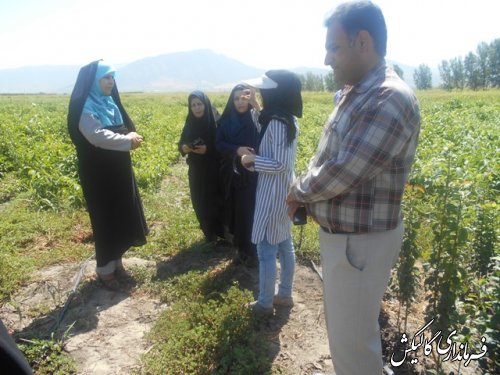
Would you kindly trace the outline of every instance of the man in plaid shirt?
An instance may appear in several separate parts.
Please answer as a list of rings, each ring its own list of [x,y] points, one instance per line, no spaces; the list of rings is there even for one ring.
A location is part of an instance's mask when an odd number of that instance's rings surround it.
[[[389,279],[391,269],[398,257],[403,237],[401,202],[404,188],[415,154],[420,126],[419,104],[411,90],[385,62],[387,32],[384,17],[379,7],[368,1],[340,4],[325,23],[327,28],[325,64],[333,68],[336,81],[343,89],[333,112],[326,122],[316,155],[311,161],[307,171],[294,182],[288,195],[289,213],[291,218],[298,206],[305,205],[309,214],[320,226],[320,243],[324,290],[325,315],[331,352],[337,374],[357,375],[382,374],[382,355],[378,319],[381,301]]]

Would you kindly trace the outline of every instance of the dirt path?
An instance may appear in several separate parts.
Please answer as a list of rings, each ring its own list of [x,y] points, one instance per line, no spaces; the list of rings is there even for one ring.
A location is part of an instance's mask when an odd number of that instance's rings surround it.
[[[269,337],[271,353],[275,357],[274,364],[286,374],[311,374],[318,371],[332,371],[333,367],[329,351],[324,316],[322,289],[321,281],[317,273],[310,268],[302,265],[297,265],[295,275],[293,296],[295,304],[291,310],[286,308],[276,309],[274,318],[270,319],[269,330]]]
[[[76,294],[60,322],[59,331],[64,331],[73,325],[68,332],[69,336],[66,341],[66,349],[76,362],[79,374],[127,374],[138,365],[139,356],[148,349],[143,334],[150,329],[158,314],[166,306],[161,306],[158,301],[146,295],[137,293],[133,290],[126,292],[114,292],[102,288],[93,280],[95,262],[90,262],[86,267],[85,272],[81,280],[81,288]],[[81,264],[64,264],[41,270],[34,275],[32,283],[13,296],[11,303],[5,305],[0,308],[0,316],[9,330],[18,332],[20,336],[30,337],[48,334],[53,330],[73,287],[80,269]],[[155,267],[154,263],[134,258],[124,260],[125,266],[144,267]],[[35,319],[30,317],[43,311],[50,312]]]
[[[152,326],[161,310],[165,308],[159,301],[132,288],[129,292],[114,292],[100,288],[93,278],[95,263],[89,262],[81,281],[82,286],[67,309],[60,324],[60,330],[64,331],[73,324],[66,342],[66,349],[76,362],[79,374],[129,374],[140,366],[140,355],[148,349],[144,335]],[[320,279],[316,273],[308,267],[297,265],[294,296],[296,303],[292,309],[278,309],[274,317],[262,323],[260,327],[261,333],[270,341],[270,354],[276,367],[288,374],[309,374],[315,371],[332,369],[325,330]],[[51,332],[75,283],[81,264],[66,264],[54,266],[41,270],[34,275],[32,283],[12,297],[12,301],[0,308],[0,317],[10,331],[14,331],[27,338]],[[155,263],[128,257],[124,262],[126,266],[155,268]],[[256,285],[258,278],[257,271],[241,267],[249,285]],[[38,316],[43,310],[48,313]]]

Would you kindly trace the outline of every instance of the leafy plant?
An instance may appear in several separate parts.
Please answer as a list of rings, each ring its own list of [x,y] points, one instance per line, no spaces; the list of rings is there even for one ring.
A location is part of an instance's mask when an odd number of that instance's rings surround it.
[[[250,292],[241,290],[234,284],[226,293],[214,294],[208,300],[200,297],[178,301],[159,318],[150,336],[153,341],[153,348],[143,359],[146,371],[155,374],[178,374],[182,373],[199,374],[262,374],[269,372],[268,364],[264,361],[265,357],[264,346],[258,341],[251,312],[245,305],[252,299]]]
[[[77,373],[74,361],[64,350],[64,339],[55,339],[53,333],[50,340],[41,339],[25,340],[23,341],[25,342],[19,345],[20,350],[23,352],[31,367],[37,375],[68,375]]]
[[[402,332],[407,332],[407,321],[410,304],[415,301],[418,286],[419,276],[418,268],[415,266],[416,262],[420,257],[420,250],[417,241],[417,237],[420,226],[420,217],[417,206],[417,202],[423,195],[425,191],[422,185],[415,184],[407,184],[405,191],[405,231],[400,255],[396,273],[397,277],[397,283],[395,289],[400,305],[400,309],[398,312],[398,320],[397,325],[399,325],[401,307],[404,307],[403,328]]]

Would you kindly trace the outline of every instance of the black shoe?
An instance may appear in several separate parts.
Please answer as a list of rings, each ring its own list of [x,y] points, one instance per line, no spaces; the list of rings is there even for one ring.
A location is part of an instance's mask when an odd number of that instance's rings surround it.
[[[220,238],[216,241],[215,247],[219,249],[230,249],[232,246],[232,244],[228,241],[226,239]]]
[[[246,267],[253,268],[257,268],[259,264],[258,258],[257,258],[253,256],[247,256],[244,262],[243,263]]]
[[[210,234],[212,235],[205,236],[205,241],[208,243],[216,243],[217,239],[217,236],[214,234]]]

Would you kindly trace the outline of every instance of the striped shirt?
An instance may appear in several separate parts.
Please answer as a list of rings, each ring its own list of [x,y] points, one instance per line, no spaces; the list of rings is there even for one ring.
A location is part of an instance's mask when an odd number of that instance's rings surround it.
[[[295,181],[290,191],[291,198],[300,202],[305,202],[309,215],[323,227],[335,232],[359,233],[394,229],[402,221],[401,202],[404,188],[415,154],[420,127],[419,103],[411,90],[395,73],[383,63],[374,68],[360,83],[344,90],[337,106],[326,122],[316,155],[311,161],[307,172]]]
[[[252,242],[257,244],[265,239],[271,244],[277,244],[291,237],[291,222],[287,214],[287,206],[286,201],[288,190],[294,178],[294,170],[297,141],[297,135],[290,145],[288,146],[286,125],[278,120],[272,119],[269,123],[261,142],[255,161],[255,170],[258,174],[254,219],[252,231]],[[294,125],[298,128],[297,120]]]

